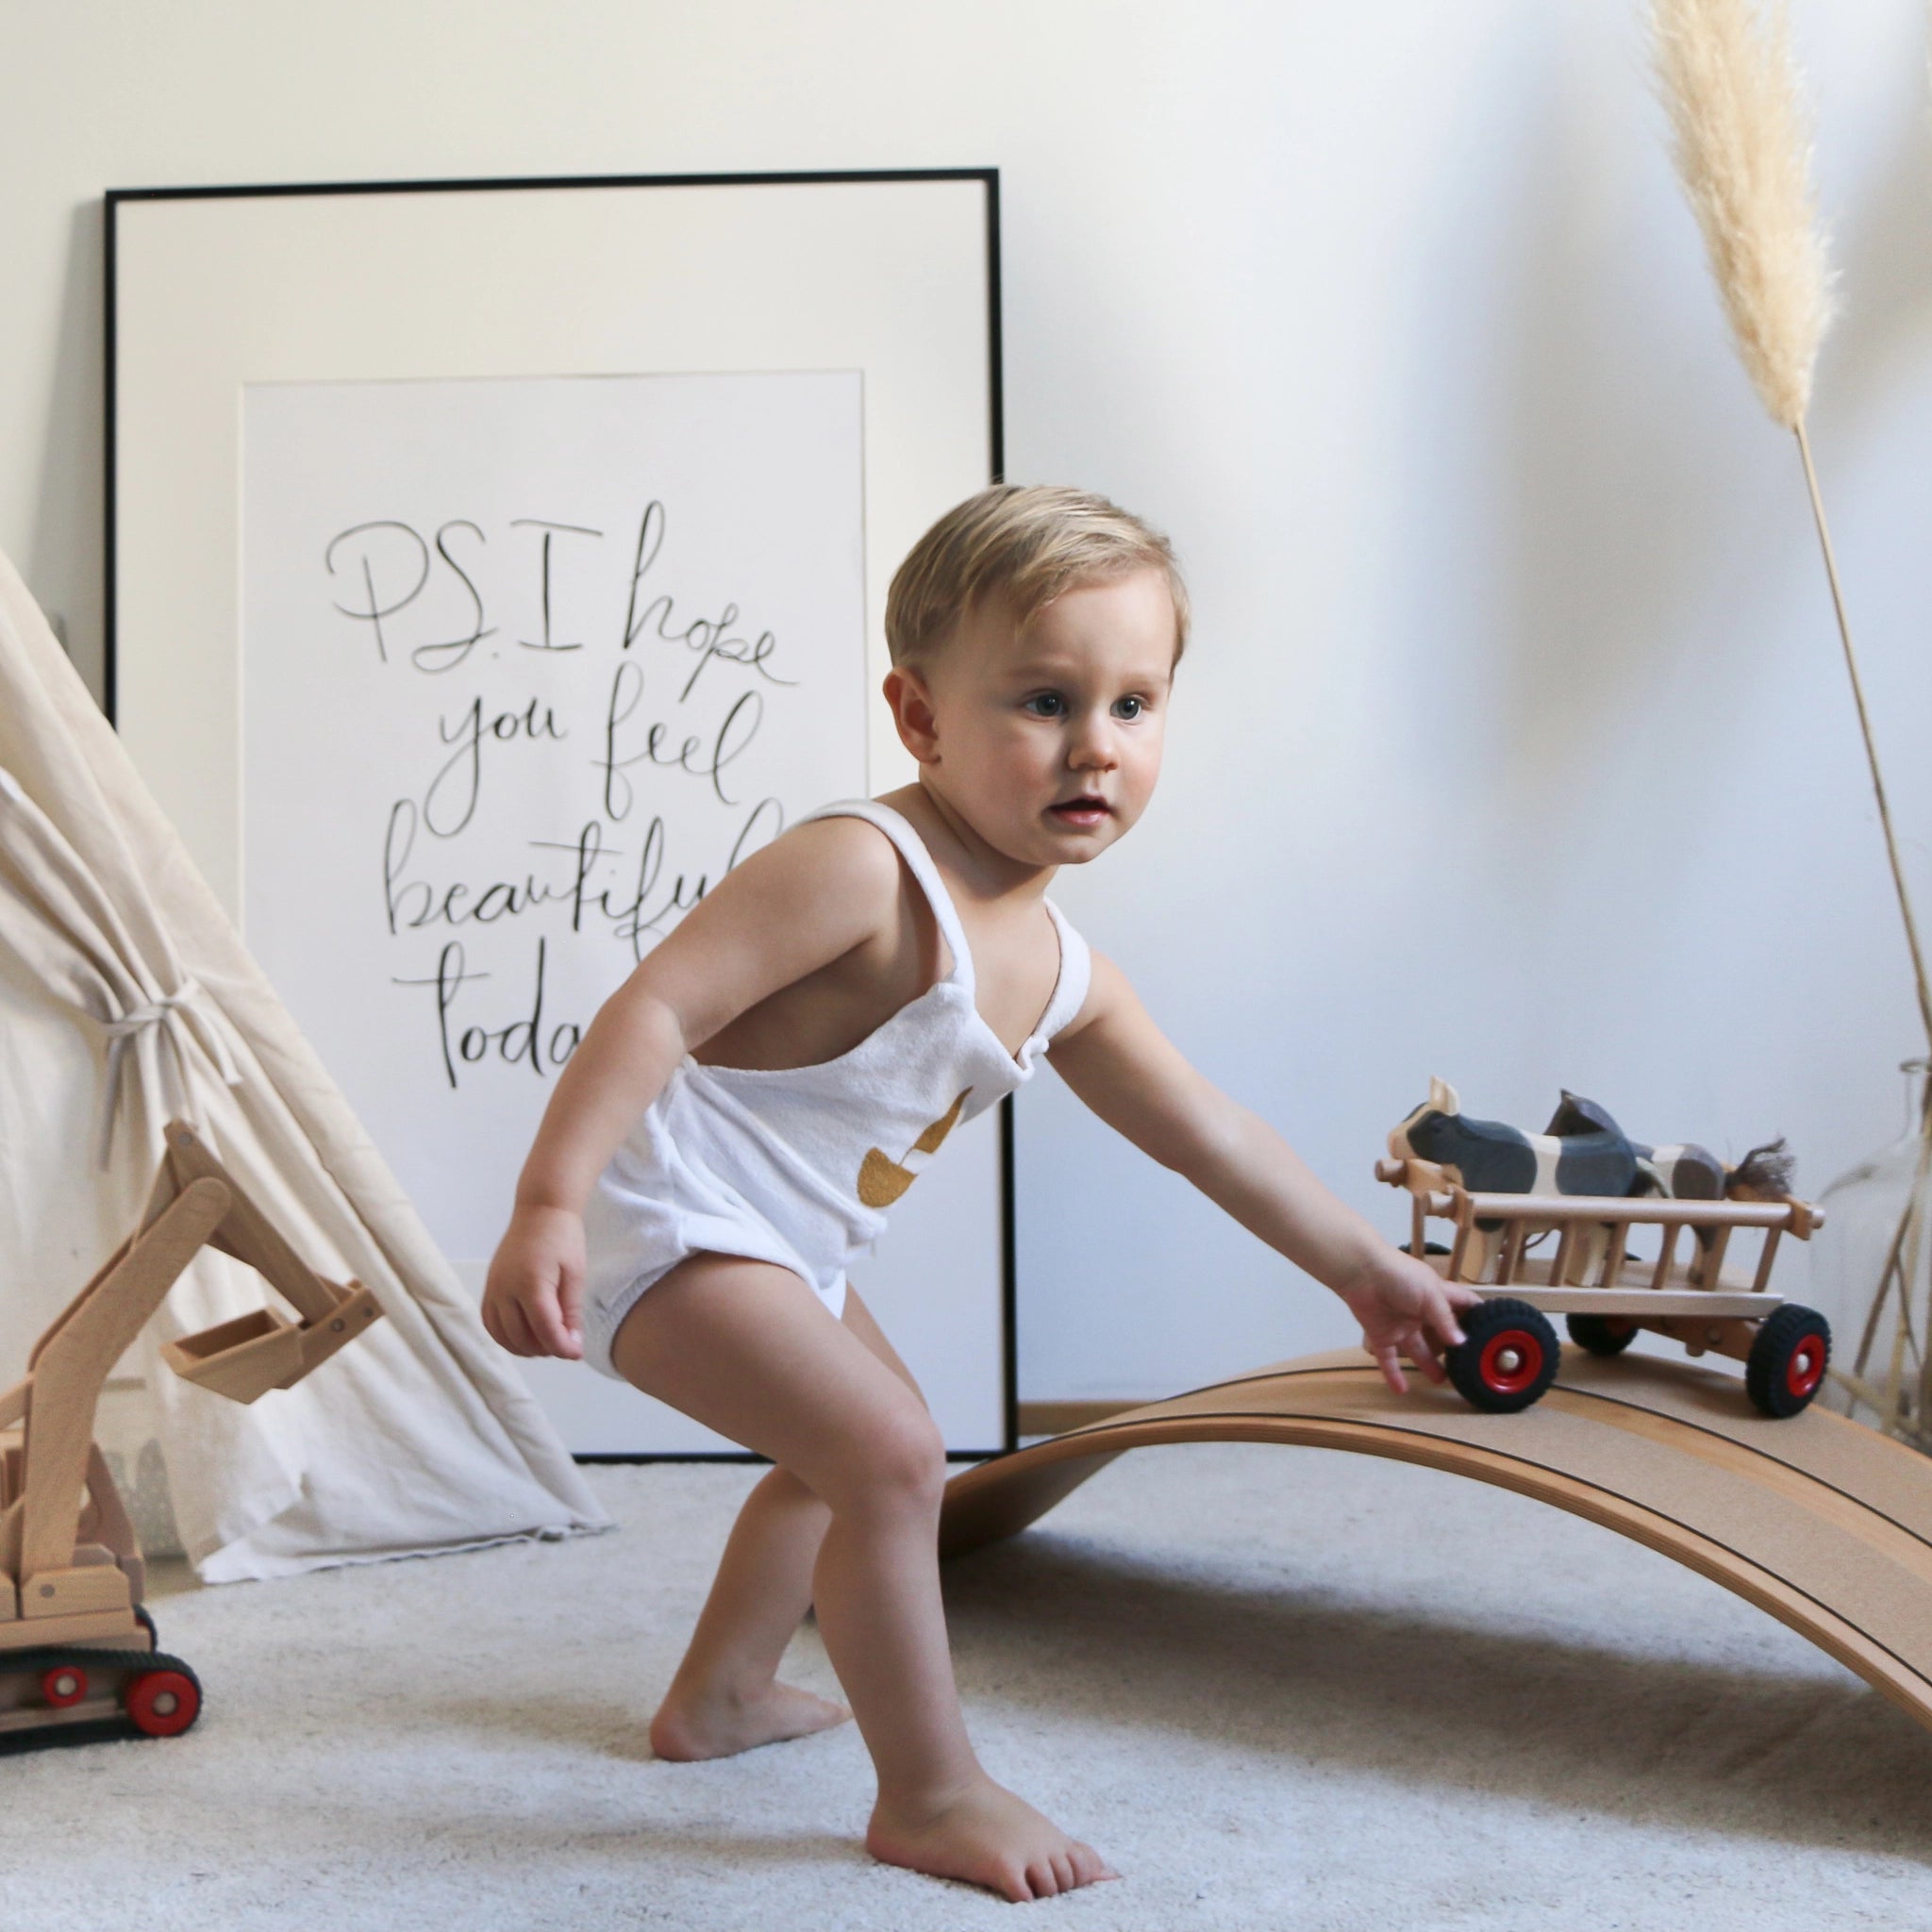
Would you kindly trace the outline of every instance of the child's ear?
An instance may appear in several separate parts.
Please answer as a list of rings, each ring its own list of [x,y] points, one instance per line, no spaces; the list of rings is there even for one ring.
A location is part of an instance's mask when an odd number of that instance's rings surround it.
[[[896,729],[903,744],[921,765],[939,762],[939,745],[936,713],[930,689],[915,669],[895,666],[884,680],[883,692],[892,711]]]

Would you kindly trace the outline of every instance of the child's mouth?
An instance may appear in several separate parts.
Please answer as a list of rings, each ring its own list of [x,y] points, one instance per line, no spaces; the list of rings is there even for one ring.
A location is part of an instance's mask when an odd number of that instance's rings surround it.
[[[1096,825],[1109,815],[1110,808],[1098,797],[1084,796],[1052,805],[1049,808],[1050,814],[1065,824],[1085,827]]]

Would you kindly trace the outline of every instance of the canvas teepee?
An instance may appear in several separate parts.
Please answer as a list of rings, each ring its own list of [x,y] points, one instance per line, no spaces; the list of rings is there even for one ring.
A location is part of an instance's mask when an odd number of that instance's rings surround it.
[[[150,1400],[184,1545],[205,1581],[282,1574],[318,1566],[603,1527],[608,1522],[543,1414],[481,1329],[473,1304],[156,806],[10,564],[0,557],[0,1386],[19,1374],[35,1338],[137,1220],[171,1115],[188,1117],[306,1259],[331,1278],[356,1277],[374,1290],[389,1318],[299,1387],[245,1409],[180,1384],[158,1365],[158,1342],[259,1307],[261,1285],[222,1256],[203,1253],[125,1365]]]

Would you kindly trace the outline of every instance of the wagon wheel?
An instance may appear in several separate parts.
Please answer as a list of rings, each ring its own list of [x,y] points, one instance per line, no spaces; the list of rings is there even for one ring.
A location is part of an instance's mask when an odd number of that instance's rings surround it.
[[[1452,1382],[1472,1406],[1488,1412],[1514,1412],[1533,1405],[1550,1386],[1558,1366],[1559,1347],[1556,1332],[1544,1315],[1528,1303],[1513,1297],[1494,1297],[1458,1316],[1466,1341],[1445,1353],[1444,1359]]]
[[[1752,1402],[1766,1415],[1780,1419],[1793,1416],[1807,1407],[1822,1384],[1829,1356],[1830,1331],[1827,1320],[1817,1311],[1795,1304],[1785,1304],[1763,1321],[1755,1336],[1746,1363],[1746,1389]]]
[[[1606,1357],[1619,1355],[1629,1346],[1638,1331],[1636,1323],[1626,1318],[1586,1314],[1571,1314],[1566,1317],[1566,1328],[1571,1340],[1593,1355]]]

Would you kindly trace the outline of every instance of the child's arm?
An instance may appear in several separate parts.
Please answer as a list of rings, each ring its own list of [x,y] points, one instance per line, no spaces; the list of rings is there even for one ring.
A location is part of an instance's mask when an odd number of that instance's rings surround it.
[[[1208,1083],[1160,1032],[1118,968],[1095,954],[1091,990],[1080,1014],[1048,1049],[1050,1061],[1088,1107],[1154,1158],[1182,1174],[1257,1236],[1337,1292],[1362,1324],[1364,1343],[1395,1391],[1407,1388],[1397,1357],[1406,1352],[1434,1381],[1444,1378],[1438,1352],[1463,1340],[1454,1313],[1481,1300],[1469,1290],[1443,1282],[1434,1270],[1396,1249],[1322,1185],[1271,1125]]]
[[[486,1330],[513,1354],[581,1357],[582,1209],[598,1176],[633,1124],[654,1101],[684,1057],[765,998],[894,928],[901,879],[894,849],[857,820],[842,818],[802,825],[732,870],[643,960],[599,1011],[560,1074],[519,1181],[512,1219],[491,1264],[481,1308]]]

